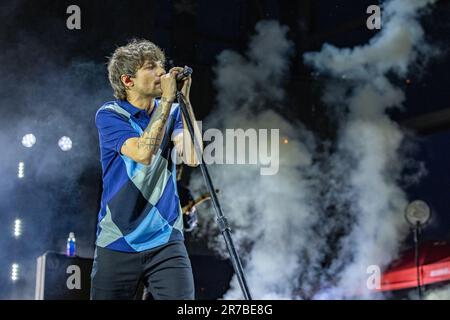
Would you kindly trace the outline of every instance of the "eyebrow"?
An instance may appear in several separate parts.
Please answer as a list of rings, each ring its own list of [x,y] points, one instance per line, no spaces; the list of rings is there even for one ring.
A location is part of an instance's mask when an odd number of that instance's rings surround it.
[[[153,67],[155,65],[159,65],[164,68],[165,67],[165,63],[161,61],[158,61],[154,62],[146,62],[143,66],[144,68],[149,67]]]

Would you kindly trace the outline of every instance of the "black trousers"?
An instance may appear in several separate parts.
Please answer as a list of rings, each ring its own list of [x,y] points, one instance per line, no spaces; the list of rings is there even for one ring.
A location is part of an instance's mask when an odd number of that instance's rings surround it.
[[[168,300],[193,300],[195,295],[193,275],[190,261],[183,241],[174,241],[150,250],[136,253],[119,252],[99,247],[96,248],[91,278],[91,300],[121,300],[142,299],[142,296],[138,296],[142,284],[155,300],[163,299]]]

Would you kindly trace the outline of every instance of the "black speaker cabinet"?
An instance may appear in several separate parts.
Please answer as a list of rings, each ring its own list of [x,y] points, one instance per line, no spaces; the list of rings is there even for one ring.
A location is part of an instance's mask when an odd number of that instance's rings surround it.
[[[35,300],[89,300],[90,296],[90,275],[92,268],[93,259],[77,257],[69,257],[63,254],[52,252],[47,252],[37,258],[37,268],[36,279]]]

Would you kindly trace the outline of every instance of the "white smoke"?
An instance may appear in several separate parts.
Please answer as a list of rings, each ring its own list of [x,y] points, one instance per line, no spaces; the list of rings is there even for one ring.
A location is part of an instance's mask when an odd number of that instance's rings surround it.
[[[345,79],[347,95],[333,95],[333,91],[326,96],[327,103],[336,106],[343,105],[348,108],[348,113],[340,121],[338,136],[338,148],[332,166],[334,170],[342,171],[342,167],[346,168],[346,182],[349,187],[349,192],[341,194],[339,200],[350,203],[354,221],[347,221],[352,224],[350,232],[342,239],[340,252],[327,272],[336,276],[337,282],[326,294],[326,298],[344,298],[356,295],[367,298],[371,296],[370,291],[364,290],[368,276],[366,269],[372,265],[377,265],[383,269],[395,258],[406,231],[403,213],[407,202],[406,195],[398,184],[403,169],[400,148],[405,136],[398,125],[389,119],[385,112],[391,107],[401,107],[405,99],[404,93],[389,80],[388,73],[402,77],[417,63],[419,57],[429,56],[431,49],[425,43],[424,32],[417,20],[420,10],[435,2],[434,0],[393,0],[385,2],[383,29],[368,44],[350,49],[341,49],[326,44],[319,53],[305,53],[305,62],[313,66],[320,72]],[[322,298],[323,294],[318,292],[317,297]],[[344,161],[350,161],[350,166]]]
[[[300,266],[298,260],[299,251],[308,241],[308,233],[300,231],[315,219],[308,201],[308,182],[301,170],[312,164],[311,151],[315,142],[306,130],[300,130],[300,125],[287,120],[276,111],[282,100],[284,93],[280,88],[284,77],[289,67],[288,60],[292,44],[286,38],[287,29],[272,21],[263,21],[256,26],[257,33],[251,41],[247,58],[228,50],[218,56],[216,85],[219,89],[217,108],[206,121],[206,128],[216,127],[221,129],[230,128],[280,129],[280,167],[277,175],[265,176],[260,175],[260,165],[218,165],[209,167],[215,186],[221,190],[219,196],[225,214],[233,225],[233,238],[245,262],[245,269],[249,285],[255,298],[265,298],[269,297],[290,298],[297,284],[292,280],[292,275],[298,273]],[[226,298],[241,298],[241,291],[235,278]],[[203,183],[201,177],[197,177],[190,185],[195,189],[201,189]],[[216,241],[220,246],[220,251],[226,255],[224,243],[220,236]],[[209,214],[200,220],[213,217]]]
[[[434,291],[427,292],[425,295],[425,300],[450,300],[450,286],[448,286],[443,288],[432,290]]]
[[[77,238],[77,255],[86,257],[93,256],[98,189],[98,179],[102,176],[98,162],[97,133],[94,122],[95,112],[99,106],[111,96],[104,74],[105,66],[99,63],[68,57],[72,52],[57,55],[39,39],[19,28],[16,33],[9,33],[21,41],[4,40],[0,35],[0,43],[9,49],[0,52],[0,66],[4,76],[0,91],[0,103],[5,116],[1,118],[0,144],[7,149],[0,156],[2,165],[0,171],[3,181],[0,185],[2,219],[5,231],[0,238],[0,268],[5,276],[0,279],[0,299],[30,299],[34,297],[36,258],[48,250],[64,251],[68,233],[74,231]],[[18,262],[21,272],[19,290],[11,290],[12,283],[7,276],[13,262]],[[18,3],[8,5],[1,23],[14,25]],[[24,228],[20,241],[11,237],[10,228],[16,218],[22,219]],[[57,144],[59,137],[69,135],[73,141],[73,150],[63,153]],[[37,141],[33,148],[25,148],[21,143],[22,136],[29,133],[35,134]],[[19,160],[25,163],[25,177],[18,180],[17,171]],[[89,178],[93,183],[86,183]]]
[[[289,65],[289,53],[292,45],[286,38],[287,29],[272,21],[259,22],[246,57],[227,50],[218,56],[216,87],[218,91],[218,106],[205,121],[204,128],[280,128],[280,138],[288,137],[288,144],[280,143],[280,172],[274,176],[260,176],[258,166],[218,165],[210,167],[213,180],[221,191],[219,197],[225,213],[232,223],[234,240],[243,259],[248,283],[254,298],[264,299],[323,298],[332,299],[372,296],[366,289],[367,268],[374,264],[384,268],[397,254],[399,245],[407,230],[402,213],[408,199],[398,184],[403,168],[400,148],[404,140],[403,132],[385,113],[389,108],[401,107],[405,98],[403,92],[390,81],[387,75],[405,76],[410,69],[433,52],[424,42],[424,33],[418,22],[419,13],[435,0],[394,0],[385,2],[382,29],[368,44],[350,49],[340,49],[326,44],[320,52],[305,54],[305,61],[320,72],[343,80],[339,86],[329,85],[322,99],[337,111],[339,126],[335,149],[321,154],[316,152],[316,139],[301,124],[286,120],[276,111],[283,103],[284,92],[281,88]],[[240,288],[235,277],[225,298],[242,298]],[[214,233],[215,227],[209,213],[200,218],[206,230],[200,231]],[[202,190],[202,178],[198,176],[190,183],[194,190]],[[226,252],[223,240],[217,233],[213,243],[218,245],[221,252]]]

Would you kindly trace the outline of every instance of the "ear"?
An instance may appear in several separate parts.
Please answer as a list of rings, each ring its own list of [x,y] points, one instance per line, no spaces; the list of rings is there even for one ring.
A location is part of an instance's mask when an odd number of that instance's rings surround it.
[[[133,80],[132,80],[130,75],[123,74],[122,76],[121,74],[121,80],[124,85],[126,88],[130,88],[130,87],[134,86],[134,84]]]

